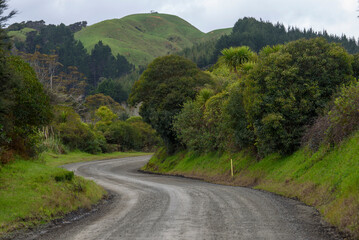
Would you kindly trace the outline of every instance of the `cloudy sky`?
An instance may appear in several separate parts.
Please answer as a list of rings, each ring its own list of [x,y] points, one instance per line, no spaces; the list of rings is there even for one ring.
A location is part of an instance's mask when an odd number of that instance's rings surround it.
[[[44,20],[48,23],[57,24],[62,23],[69,24],[80,21],[86,20],[90,25],[103,20],[123,17],[127,15],[138,13],[148,13],[153,10],[163,13],[174,14],[186,20],[205,33],[215,29],[233,27],[234,23],[240,18],[249,17],[283,23],[286,26],[296,26],[302,28],[307,28],[311,27],[315,30],[320,31],[325,29],[330,33],[340,35],[344,33],[348,36],[354,36],[357,40],[359,37],[359,18],[357,18],[359,5],[357,0],[302,0],[298,1],[284,0],[100,0],[8,0],[9,8],[18,10],[18,14],[10,22],[18,22],[30,20]]]

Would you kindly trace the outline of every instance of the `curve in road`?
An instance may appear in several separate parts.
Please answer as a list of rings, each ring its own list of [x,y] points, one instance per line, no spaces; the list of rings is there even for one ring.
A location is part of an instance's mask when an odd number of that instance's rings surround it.
[[[152,239],[276,239],[338,239],[328,233],[328,228],[322,225],[319,214],[312,208],[294,200],[288,199],[269,193],[246,188],[226,186],[207,183],[197,180],[140,173],[136,171],[147,162],[150,157],[140,157],[78,163],[64,166],[77,174],[93,180],[107,189],[115,195],[112,203],[102,211],[49,232],[38,237],[37,239],[82,240]]]

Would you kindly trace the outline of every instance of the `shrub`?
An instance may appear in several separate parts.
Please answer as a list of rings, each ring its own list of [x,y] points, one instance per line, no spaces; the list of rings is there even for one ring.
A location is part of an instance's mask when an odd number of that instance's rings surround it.
[[[70,171],[64,171],[60,173],[54,177],[55,181],[57,182],[72,181],[74,178],[74,172]]]
[[[334,105],[328,114],[330,122],[327,132],[329,142],[334,144],[339,143],[345,138],[359,128],[359,82],[356,82],[347,87],[342,87],[339,97],[335,98]]]
[[[139,134],[139,138],[135,138],[140,142],[134,144],[134,145],[140,147],[136,150],[146,151],[149,152],[154,150],[160,143],[161,145],[161,140],[156,131],[148,124],[143,121],[141,117],[131,117],[125,121],[129,124],[135,129],[137,129],[137,134]]]
[[[137,150],[141,148],[140,139],[140,135],[139,130],[134,128],[131,124],[122,121],[118,121],[113,123],[108,127],[108,129],[105,133],[105,137],[108,143],[113,144],[119,144],[122,151],[135,149]]]
[[[340,85],[349,83],[352,78],[352,69],[351,65],[353,58],[342,47],[329,42],[322,38],[308,40],[304,39],[292,42],[272,51],[267,48],[261,53],[258,61],[244,81],[247,89],[244,95],[245,101],[249,104],[246,111],[253,126],[256,137],[256,144],[258,151],[261,156],[276,152],[283,154],[290,154],[299,147],[307,124],[315,119],[325,108]]]
[[[302,145],[308,146],[311,150],[316,151],[317,151],[322,143],[326,141],[326,137],[327,129],[328,129],[330,125],[330,121],[328,116],[324,115],[317,118],[312,125],[307,128],[303,136],[302,141]]]
[[[96,131],[92,129],[86,124],[81,121],[80,117],[73,109],[66,107],[62,107],[58,106],[55,110],[55,118],[52,124],[54,128],[56,133],[64,144],[72,150],[77,149],[87,152],[95,154],[101,152],[106,149],[106,142],[104,138],[101,134],[96,133]]]

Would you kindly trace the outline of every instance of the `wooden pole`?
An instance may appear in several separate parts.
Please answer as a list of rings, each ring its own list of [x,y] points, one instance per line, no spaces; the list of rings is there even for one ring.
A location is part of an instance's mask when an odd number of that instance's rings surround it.
[[[233,162],[231,158],[231,175],[233,179]]]

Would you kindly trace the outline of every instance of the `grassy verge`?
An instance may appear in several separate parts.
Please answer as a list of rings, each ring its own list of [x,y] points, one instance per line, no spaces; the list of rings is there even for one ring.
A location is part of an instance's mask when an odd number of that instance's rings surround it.
[[[118,152],[110,153],[98,154],[96,155],[78,151],[76,152],[72,152],[68,154],[62,154],[44,153],[42,156],[47,165],[52,166],[59,166],[72,163],[99,160],[112,159],[129,157],[133,157],[147,155],[151,155],[151,153],[133,152]]]
[[[106,191],[92,181],[86,180],[82,177],[74,176],[73,173],[61,168],[57,167],[64,164],[85,161],[134,156],[145,155],[144,153],[116,153],[95,155],[79,152],[74,152],[64,155],[59,155],[47,153],[42,156],[39,160],[28,160],[18,159],[11,163],[4,166],[0,166],[0,239],[8,233],[18,229],[27,228],[59,218],[72,211],[82,208],[89,208],[96,203],[106,195]]]
[[[199,155],[192,152],[182,152],[172,156],[166,156],[164,151],[158,152],[142,170],[200,178],[207,181],[231,185],[248,186],[269,191],[289,197],[296,198],[305,203],[316,207],[327,221],[341,230],[359,238],[359,132],[334,149],[324,146],[318,151],[314,153],[306,149],[302,149],[290,156],[284,157],[272,155],[258,161],[249,153],[223,154],[213,153]],[[234,172],[234,178],[231,177],[230,168],[230,158],[233,158]]]

